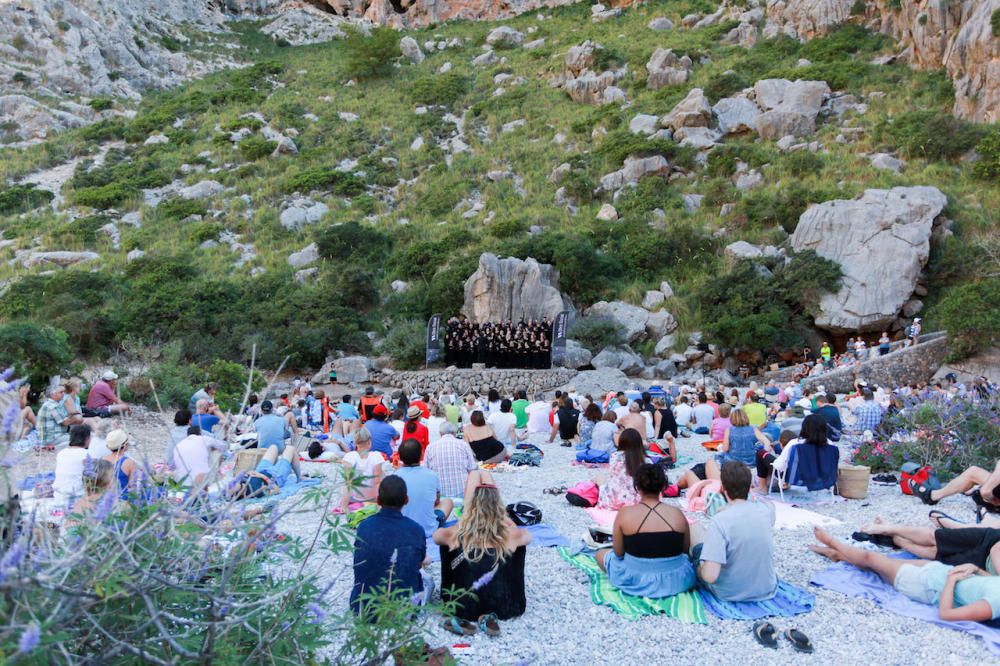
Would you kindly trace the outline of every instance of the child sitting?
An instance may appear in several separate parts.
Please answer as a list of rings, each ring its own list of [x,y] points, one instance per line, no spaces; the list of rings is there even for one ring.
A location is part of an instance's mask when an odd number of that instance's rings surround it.
[[[355,450],[344,455],[341,462],[345,467],[345,488],[342,494],[340,505],[336,511],[343,513],[354,511],[374,502],[377,496],[379,484],[383,475],[383,464],[387,461],[382,454],[371,450],[371,436],[367,429],[359,429],[354,436]]]

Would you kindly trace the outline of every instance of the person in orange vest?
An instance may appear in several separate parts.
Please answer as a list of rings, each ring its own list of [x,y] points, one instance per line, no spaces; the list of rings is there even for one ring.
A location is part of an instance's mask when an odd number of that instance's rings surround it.
[[[374,388],[370,386],[366,388],[365,393],[360,400],[360,417],[363,423],[367,421],[373,417],[374,409],[381,404],[381,398],[375,395]]]

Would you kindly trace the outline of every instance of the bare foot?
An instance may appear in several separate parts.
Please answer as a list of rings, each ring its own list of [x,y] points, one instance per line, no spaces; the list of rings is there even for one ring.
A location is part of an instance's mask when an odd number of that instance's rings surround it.
[[[828,547],[818,546],[814,544],[809,544],[808,549],[813,552],[821,555],[829,559],[834,562],[842,561],[842,557],[840,555],[835,549]]]
[[[886,525],[887,525],[881,517],[875,517],[872,523],[865,525],[861,530],[873,534],[884,534]]]
[[[827,532],[818,526],[814,528],[814,535],[818,541],[831,548],[835,548],[837,541]]]

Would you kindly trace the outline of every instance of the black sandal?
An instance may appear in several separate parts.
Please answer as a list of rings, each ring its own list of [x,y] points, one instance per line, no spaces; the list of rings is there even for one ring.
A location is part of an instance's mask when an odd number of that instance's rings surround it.
[[[852,533],[851,537],[854,541],[863,542],[869,542],[881,547],[896,549],[900,549],[894,542],[891,536],[882,534],[878,535],[874,535],[866,532],[859,531]]]
[[[961,524],[966,524],[965,521],[961,521],[956,519],[940,510],[931,510],[928,515],[929,519],[933,521],[937,518],[937,523],[939,527],[941,527],[940,522],[941,519],[949,520],[950,521]]]
[[[777,631],[773,624],[767,621],[758,621],[753,625],[752,632],[758,643],[765,647],[775,649],[779,646],[776,637]]]
[[[936,505],[938,502],[932,499],[932,491],[930,487],[923,485],[919,485],[917,481],[911,479],[909,482],[909,487],[913,495],[918,497],[927,505]]]
[[[789,629],[785,631],[784,635],[788,640],[796,651],[809,654],[814,653],[814,648],[809,638],[803,633],[796,629]]]

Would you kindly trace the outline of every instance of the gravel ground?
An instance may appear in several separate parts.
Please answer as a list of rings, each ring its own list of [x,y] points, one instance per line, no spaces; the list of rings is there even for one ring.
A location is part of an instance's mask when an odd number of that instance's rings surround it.
[[[628,664],[657,661],[668,657],[691,658],[699,653],[719,664],[854,664],[866,663],[903,664],[917,663],[948,664],[996,663],[979,638],[885,612],[872,603],[816,588],[816,608],[805,616],[772,619],[780,631],[793,626],[805,632],[817,647],[814,655],[807,657],[793,651],[786,641],[776,650],[765,649],[752,640],[749,621],[721,621],[709,615],[708,625],[690,625],[658,615],[631,622],[589,599],[587,576],[561,559],[554,548],[529,548],[526,564],[527,610],[522,617],[502,623],[503,636],[493,640],[480,635],[472,638],[473,651],[459,658],[462,664],[513,664],[520,661],[535,664],[579,664],[599,660]],[[602,470],[572,466],[573,450],[543,443],[546,455],[541,467],[494,475],[506,501],[529,500],[543,510],[543,520],[574,541],[591,522],[584,510],[571,506],[564,497],[542,494],[544,488],[591,479]],[[829,530],[842,540],[878,515],[892,522],[927,525],[927,510],[917,499],[901,495],[898,487],[872,486],[867,499],[805,507],[844,521]],[[807,586],[810,575],[827,566],[827,562],[805,548],[813,539],[809,528],[777,531],[778,576],[799,586]],[[165,429],[156,413],[140,412],[126,423],[140,444],[132,455],[144,454],[154,461],[162,460]],[[352,578],[349,555],[321,565],[322,576],[334,584],[329,598],[338,600],[329,610],[333,613],[345,612]],[[279,527],[288,534],[311,538],[321,518],[318,509],[290,512]],[[18,477],[54,468],[53,454],[27,454],[14,470]],[[962,498],[947,498],[938,507],[961,520],[974,521],[973,503]],[[697,437],[677,440],[679,455],[692,455],[697,463],[708,458]],[[306,464],[303,471],[330,477],[324,485],[337,486],[336,465]],[[429,642],[433,645],[450,645],[458,638],[437,629]],[[440,581],[439,564],[434,563],[430,572]]]

